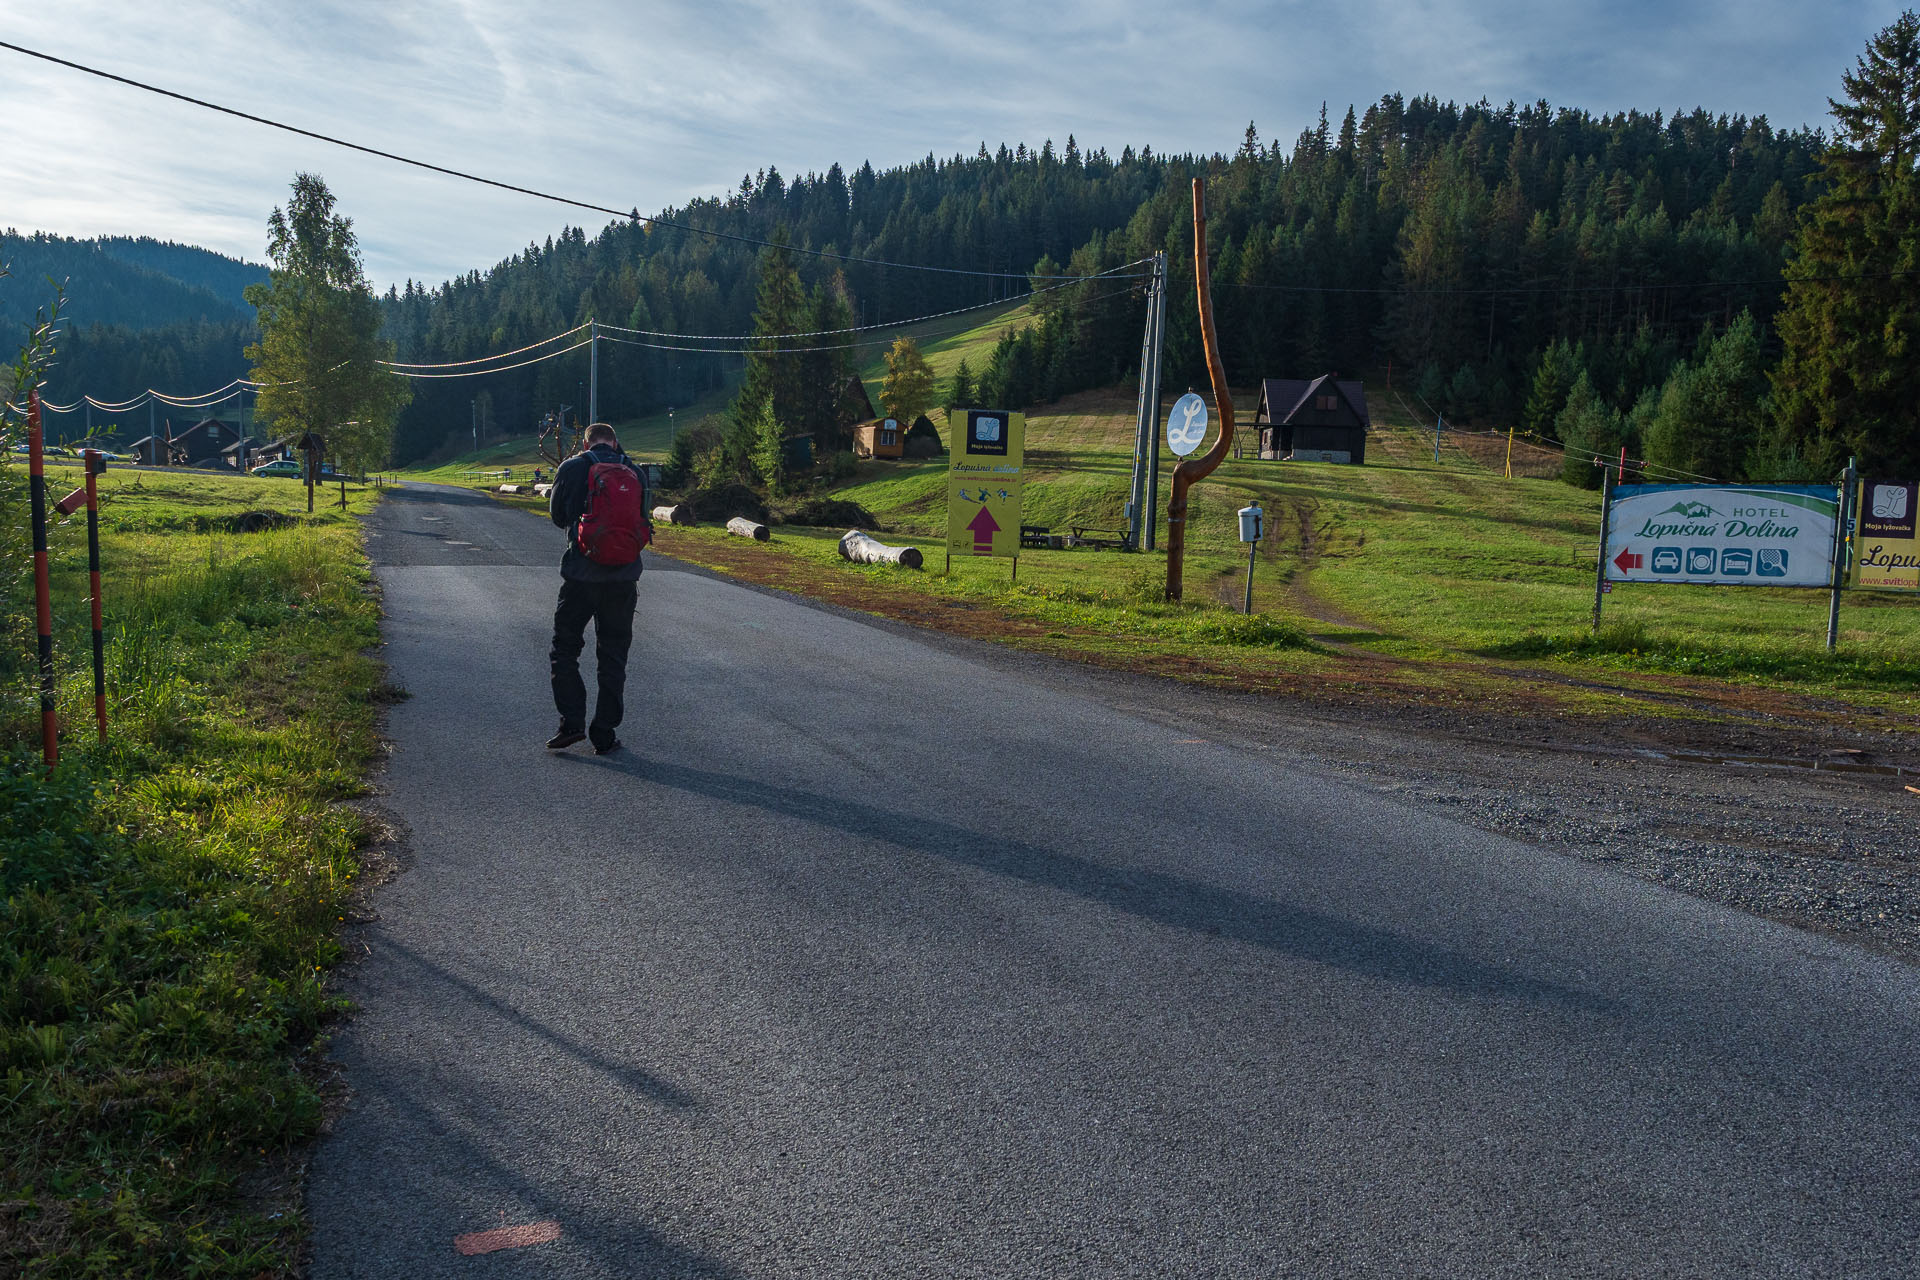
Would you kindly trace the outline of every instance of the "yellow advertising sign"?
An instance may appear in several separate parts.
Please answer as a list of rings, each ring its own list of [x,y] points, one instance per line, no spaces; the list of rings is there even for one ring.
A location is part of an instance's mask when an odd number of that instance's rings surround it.
[[[972,409],[957,412],[953,421],[949,493],[948,555],[1018,558],[1023,501],[1024,414]]]
[[[1861,480],[1857,497],[1851,580],[1852,587],[1883,590],[1920,591],[1920,486],[1911,481],[1865,478]]]

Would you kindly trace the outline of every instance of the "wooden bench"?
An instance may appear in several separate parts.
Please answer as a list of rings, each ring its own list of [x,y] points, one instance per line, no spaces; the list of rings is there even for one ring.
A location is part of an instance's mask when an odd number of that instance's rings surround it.
[[[1069,546],[1111,550],[1130,551],[1134,548],[1127,530],[1082,526],[1070,526],[1070,535],[1066,541]]]
[[[1024,548],[1041,549],[1062,549],[1065,544],[1065,538],[1061,535],[1052,534],[1050,527],[1024,524],[1020,528],[1020,546]]]

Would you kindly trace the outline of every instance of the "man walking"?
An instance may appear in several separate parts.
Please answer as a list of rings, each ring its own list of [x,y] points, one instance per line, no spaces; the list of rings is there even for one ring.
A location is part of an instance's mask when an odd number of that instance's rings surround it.
[[[644,476],[621,450],[612,426],[598,422],[587,429],[585,450],[557,467],[550,495],[550,519],[568,533],[550,655],[552,690],[561,723],[546,746],[560,751],[589,737],[597,753],[606,756],[622,747],[616,732],[622,720],[625,676],[642,565],[640,551],[652,538],[646,516]],[[594,623],[597,666],[597,698],[591,723],[586,719],[586,690],[578,667],[588,620]]]

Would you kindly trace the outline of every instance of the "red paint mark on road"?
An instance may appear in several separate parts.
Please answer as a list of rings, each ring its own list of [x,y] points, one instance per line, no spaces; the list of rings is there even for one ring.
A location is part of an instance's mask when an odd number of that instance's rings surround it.
[[[560,1225],[552,1220],[459,1235],[454,1238],[453,1244],[456,1251],[464,1256],[473,1256],[506,1249],[519,1248],[551,1242],[560,1236]]]

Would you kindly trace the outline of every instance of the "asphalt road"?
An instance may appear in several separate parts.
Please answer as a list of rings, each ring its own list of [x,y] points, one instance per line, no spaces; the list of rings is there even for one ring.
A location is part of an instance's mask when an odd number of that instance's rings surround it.
[[[377,895],[348,991],[359,1007],[334,1042],[351,1097],[312,1165],[313,1276],[1849,1276],[1920,1276],[1920,970],[1470,828],[1336,780],[1263,730],[1183,726],[1178,691],[1148,696],[1072,668],[904,631],[655,561],[641,583],[625,757],[542,751],[554,721],[543,667],[561,539],[545,522],[472,494],[399,491],[372,521],[394,678],[413,695],[394,709],[387,803],[411,830],[405,869]],[[561,1230],[553,1242],[471,1258],[454,1252],[460,1234],[548,1220]]]

